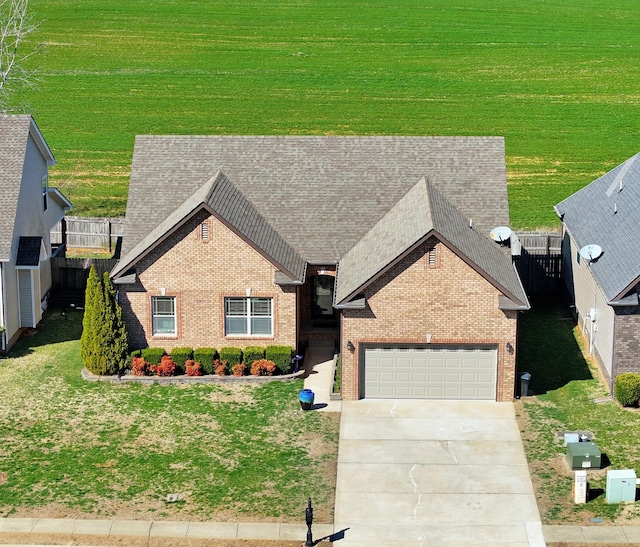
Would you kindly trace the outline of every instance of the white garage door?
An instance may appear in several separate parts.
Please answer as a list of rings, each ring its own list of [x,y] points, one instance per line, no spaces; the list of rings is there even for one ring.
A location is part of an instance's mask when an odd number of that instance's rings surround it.
[[[410,346],[384,346],[365,348],[364,356],[365,398],[415,398],[438,399],[475,399],[496,400],[497,348],[464,347]]]

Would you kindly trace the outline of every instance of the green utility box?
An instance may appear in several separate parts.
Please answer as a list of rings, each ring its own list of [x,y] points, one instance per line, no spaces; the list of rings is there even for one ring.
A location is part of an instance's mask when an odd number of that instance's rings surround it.
[[[635,501],[636,495],[636,474],[634,470],[608,470],[606,484],[606,503],[631,502]]]
[[[575,443],[567,443],[567,460],[572,470],[579,469],[600,469],[601,465],[601,454],[600,450],[594,442],[579,442]]]

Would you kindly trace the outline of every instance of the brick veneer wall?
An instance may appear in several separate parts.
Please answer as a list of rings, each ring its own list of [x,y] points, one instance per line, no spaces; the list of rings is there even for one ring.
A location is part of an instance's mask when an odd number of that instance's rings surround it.
[[[388,271],[365,291],[367,308],[363,310],[343,310],[341,343],[342,363],[342,397],[348,401],[361,398],[364,380],[360,377],[359,360],[362,345],[369,343],[425,343],[429,334],[433,344],[473,344],[492,345],[498,348],[498,367],[496,393],[498,401],[510,401],[514,398],[517,312],[498,309],[499,292],[461,259],[440,242],[436,246],[436,268],[429,267],[426,252],[436,241],[430,240]],[[347,340],[356,345],[354,353],[346,349]],[[507,342],[514,348],[507,351]]]
[[[621,373],[630,372],[640,373],[640,310],[637,306],[616,308],[615,323],[614,360],[613,358],[614,368],[613,373],[614,377]]]
[[[281,288],[274,283],[274,266],[244,241],[216,219],[203,212],[195,217],[174,233],[158,248],[142,259],[136,267],[137,280],[135,285],[119,285],[120,299],[128,329],[131,348],[162,347],[169,351],[174,347],[244,347],[250,345],[296,345],[296,289],[292,287]],[[246,297],[248,287],[252,297],[273,297],[274,335],[269,337],[224,336],[224,298],[232,296]],[[152,336],[151,296],[160,296],[164,287],[167,296],[176,296],[177,336]],[[201,225],[204,221],[208,223],[208,239],[202,240]]]

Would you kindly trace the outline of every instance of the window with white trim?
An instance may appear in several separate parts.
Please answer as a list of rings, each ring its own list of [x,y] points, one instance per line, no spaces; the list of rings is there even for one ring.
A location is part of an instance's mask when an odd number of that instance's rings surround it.
[[[173,335],[177,334],[176,315],[176,297],[156,296],[152,298],[152,331],[153,335]]]
[[[227,297],[225,300],[225,335],[269,336],[273,335],[273,323],[272,298],[238,297]]]

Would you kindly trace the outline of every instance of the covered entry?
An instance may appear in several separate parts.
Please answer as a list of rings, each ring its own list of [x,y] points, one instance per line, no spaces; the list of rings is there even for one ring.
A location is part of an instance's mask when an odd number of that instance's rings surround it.
[[[493,347],[463,346],[454,346],[385,345],[364,348],[364,398],[415,398],[438,399],[473,399],[496,400],[497,348]]]

